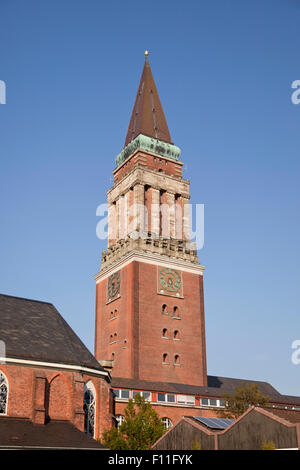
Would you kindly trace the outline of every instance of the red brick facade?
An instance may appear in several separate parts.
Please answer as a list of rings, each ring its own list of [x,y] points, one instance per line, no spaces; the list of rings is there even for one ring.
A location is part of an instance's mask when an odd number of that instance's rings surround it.
[[[97,283],[97,297],[95,357],[99,360],[114,360],[112,376],[158,381],[171,382],[202,386],[206,384],[206,359],[203,292],[203,276],[181,270],[182,282],[182,296],[176,297],[159,293],[158,279],[160,267],[154,264],[134,261],[120,269],[120,296],[115,300],[108,303],[108,277]],[[178,363],[175,363],[175,356],[179,356]],[[167,360],[164,360],[164,354],[167,354]]]
[[[54,369],[8,364],[0,364],[0,370],[6,377],[8,384],[7,417],[28,418],[35,423],[42,424],[50,420],[67,420],[74,424],[79,430],[84,431],[84,413],[83,408],[84,386],[88,381],[92,381],[96,392],[96,400],[95,439],[99,438],[104,430],[110,428],[112,424],[112,396],[109,383],[102,378],[73,371],[65,371]]]
[[[151,170],[155,170],[164,174],[180,178],[182,177],[182,162],[172,160],[168,158],[164,157],[141,150],[138,150],[119,167],[114,171],[114,183],[116,183],[129,173],[133,168],[139,165],[146,167]]]

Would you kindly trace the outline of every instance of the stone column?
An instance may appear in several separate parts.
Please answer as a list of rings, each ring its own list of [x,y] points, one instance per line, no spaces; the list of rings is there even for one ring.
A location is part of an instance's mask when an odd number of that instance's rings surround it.
[[[187,241],[188,243],[190,240],[190,213],[189,202],[189,198],[185,197],[182,197],[183,218],[183,240]]]
[[[125,237],[125,215],[126,217],[125,210],[125,199],[124,195],[121,195],[119,198],[118,202],[119,222],[119,239],[124,239]]]
[[[129,221],[129,201],[130,191],[127,191],[124,196],[124,238],[126,238],[128,234],[129,230],[128,231]]]
[[[144,230],[144,185],[139,183],[137,183],[134,187],[134,221],[133,230],[139,232],[140,236]]]
[[[175,194],[173,193],[167,193],[167,201],[169,208],[169,238],[175,238]]]
[[[151,231],[154,237],[158,238],[160,233],[160,193],[159,189],[156,189],[152,187],[151,190]]]
[[[116,236],[116,243],[120,237],[120,196],[116,201],[116,213],[115,218]]]
[[[183,214],[182,201],[182,197],[178,194],[176,198],[175,196],[175,238],[179,240],[183,240]]]

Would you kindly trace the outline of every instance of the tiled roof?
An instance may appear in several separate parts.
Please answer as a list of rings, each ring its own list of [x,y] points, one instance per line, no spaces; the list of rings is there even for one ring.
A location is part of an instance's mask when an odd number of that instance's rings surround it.
[[[300,410],[294,410],[277,408],[263,407],[262,409],[266,410],[267,412],[271,413],[280,418],[282,418],[291,423],[300,423]]]
[[[20,448],[25,447],[44,448],[55,448],[96,449],[102,450],[106,448],[103,445],[77,429],[73,424],[67,421],[51,421],[47,424],[34,424],[28,419],[20,419],[16,418],[0,417],[0,448],[18,447]]]
[[[6,349],[6,357],[47,362],[67,364],[91,368],[101,371],[105,371],[95,358],[78,337],[52,304],[48,303],[0,294],[0,340],[4,341]]]
[[[300,401],[300,397],[288,397],[279,393],[273,386],[266,382],[214,376],[208,376],[208,387],[175,383],[157,382],[116,377],[112,377],[112,388],[127,388],[139,390],[144,390],[171,393],[198,395],[204,397],[216,397],[221,398],[224,393],[233,394],[237,386],[242,386],[244,383],[257,385],[260,392],[264,395],[270,397],[271,402],[287,404],[289,403],[296,404]]]

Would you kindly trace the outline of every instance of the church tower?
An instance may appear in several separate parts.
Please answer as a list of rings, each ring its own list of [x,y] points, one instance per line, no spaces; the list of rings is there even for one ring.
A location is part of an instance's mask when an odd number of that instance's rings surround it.
[[[196,248],[190,244],[189,181],[182,178],[182,163],[179,159],[180,149],[173,144],[151,70],[146,50],[145,62],[123,149],[116,159],[116,167],[114,171],[114,184],[107,194],[108,204],[108,239],[107,250],[103,251],[100,271],[96,276],[96,303],[95,356],[98,361],[113,360],[112,376],[152,381],[169,382],[203,386],[207,384],[203,282],[204,267],[198,261]]]

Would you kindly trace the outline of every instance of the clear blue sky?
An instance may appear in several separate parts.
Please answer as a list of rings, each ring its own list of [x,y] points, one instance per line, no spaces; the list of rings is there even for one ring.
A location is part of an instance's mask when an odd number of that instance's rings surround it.
[[[96,207],[105,201],[106,190],[111,186],[115,157],[122,148],[144,61],[144,49],[150,49],[150,62],[174,143],[182,148],[182,159],[185,164],[184,177],[190,179],[192,202],[205,204],[205,246],[198,254],[205,267],[205,296],[208,373],[217,375],[270,381],[282,393],[300,395],[300,367],[291,363],[291,341],[300,339],[299,210],[299,189],[300,107],[291,103],[291,83],[300,78],[300,4],[298,0],[192,0],[137,1],[61,0],[0,0],[0,77],[7,85],[7,103],[0,106],[1,205],[0,222],[0,293],[51,301],[93,352],[94,329],[95,283],[93,278],[100,266],[101,251],[106,244],[96,238]]]

